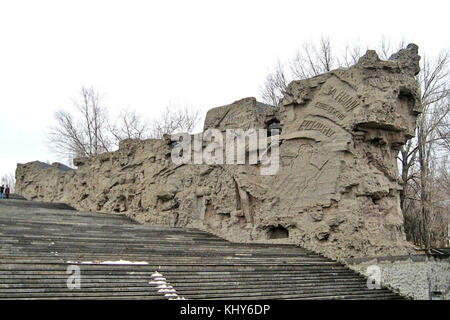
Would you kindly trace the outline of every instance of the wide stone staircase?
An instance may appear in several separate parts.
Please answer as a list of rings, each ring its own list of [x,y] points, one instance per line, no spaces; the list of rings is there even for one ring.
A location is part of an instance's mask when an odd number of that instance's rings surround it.
[[[385,288],[368,290],[366,278],[352,271],[342,264],[312,252],[293,245],[232,243],[205,232],[193,229],[140,225],[120,215],[76,211],[66,205],[33,202],[17,199],[0,200],[0,299],[256,299],[402,299],[399,295]]]

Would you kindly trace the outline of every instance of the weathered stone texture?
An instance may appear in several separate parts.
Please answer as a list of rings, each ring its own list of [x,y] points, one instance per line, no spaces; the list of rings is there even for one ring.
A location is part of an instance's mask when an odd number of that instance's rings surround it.
[[[77,170],[63,171],[55,167],[42,168],[38,163],[19,164],[16,173],[16,191],[29,199],[65,202],[77,208],[109,212],[122,212],[142,223],[196,227],[235,241],[290,242],[321,252],[333,258],[407,254],[411,248],[405,239],[402,216],[399,204],[399,184],[396,157],[400,148],[414,133],[416,117],[420,110],[420,94],[414,77],[418,71],[417,45],[410,45],[386,61],[380,60],[374,51],[368,51],[357,64],[347,69],[340,69],[305,80],[291,82],[278,108],[259,103],[253,98],[246,98],[227,106],[211,109],[206,116],[204,128],[216,128],[223,131],[229,128],[271,128],[281,125],[280,146],[280,169],[275,176],[264,176],[259,174],[259,165],[175,165],[171,160],[171,147],[167,140],[126,140],[121,142],[119,150],[86,159],[75,159]]]
[[[367,276],[371,275],[367,272],[368,266],[376,266],[380,268],[381,282],[382,286],[390,287],[404,296],[419,300],[429,300],[433,291],[441,293],[443,299],[450,300],[450,257],[446,257],[418,255],[419,256],[397,257],[391,257],[388,259],[367,259],[367,261],[347,261],[350,268]]]

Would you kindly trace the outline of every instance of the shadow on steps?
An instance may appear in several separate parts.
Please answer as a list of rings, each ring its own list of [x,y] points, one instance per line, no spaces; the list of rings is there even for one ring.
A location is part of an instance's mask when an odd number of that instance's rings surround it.
[[[65,210],[77,210],[70,205],[63,203],[52,203],[33,201],[28,200],[21,196],[16,194],[11,194],[9,199],[0,199],[0,206],[10,206],[26,208],[33,208],[56,209]]]

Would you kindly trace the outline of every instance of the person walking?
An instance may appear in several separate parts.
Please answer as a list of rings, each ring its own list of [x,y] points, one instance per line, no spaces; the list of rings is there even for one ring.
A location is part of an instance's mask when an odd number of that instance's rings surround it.
[[[6,185],[5,191],[6,199],[9,199],[10,190],[9,185]]]
[[[2,186],[1,184],[0,191],[0,199],[3,199],[3,194],[5,189],[3,184]]]

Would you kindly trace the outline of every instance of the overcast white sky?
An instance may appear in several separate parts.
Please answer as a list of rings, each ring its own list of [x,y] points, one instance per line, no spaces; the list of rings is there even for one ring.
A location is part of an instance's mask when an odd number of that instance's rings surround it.
[[[45,145],[46,130],[53,122],[53,112],[60,107],[70,108],[82,85],[93,86],[104,94],[103,102],[112,114],[125,107],[131,107],[151,118],[171,102],[207,110],[213,107],[227,104],[244,97],[258,96],[259,87],[278,59],[285,60],[291,58],[304,41],[318,39],[322,35],[329,36],[335,44],[354,43],[377,44],[383,35],[393,41],[405,39],[407,43],[414,42],[430,56],[449,46],[449,1],[344,1],[229,1],[161,1],[157,2],[125,0],[121,1],[80,0],[72,1],[41,1],[0,0],[0,175],[15,171],[16,164],[37,160],[54,162],[60,160],[49,152]]]

